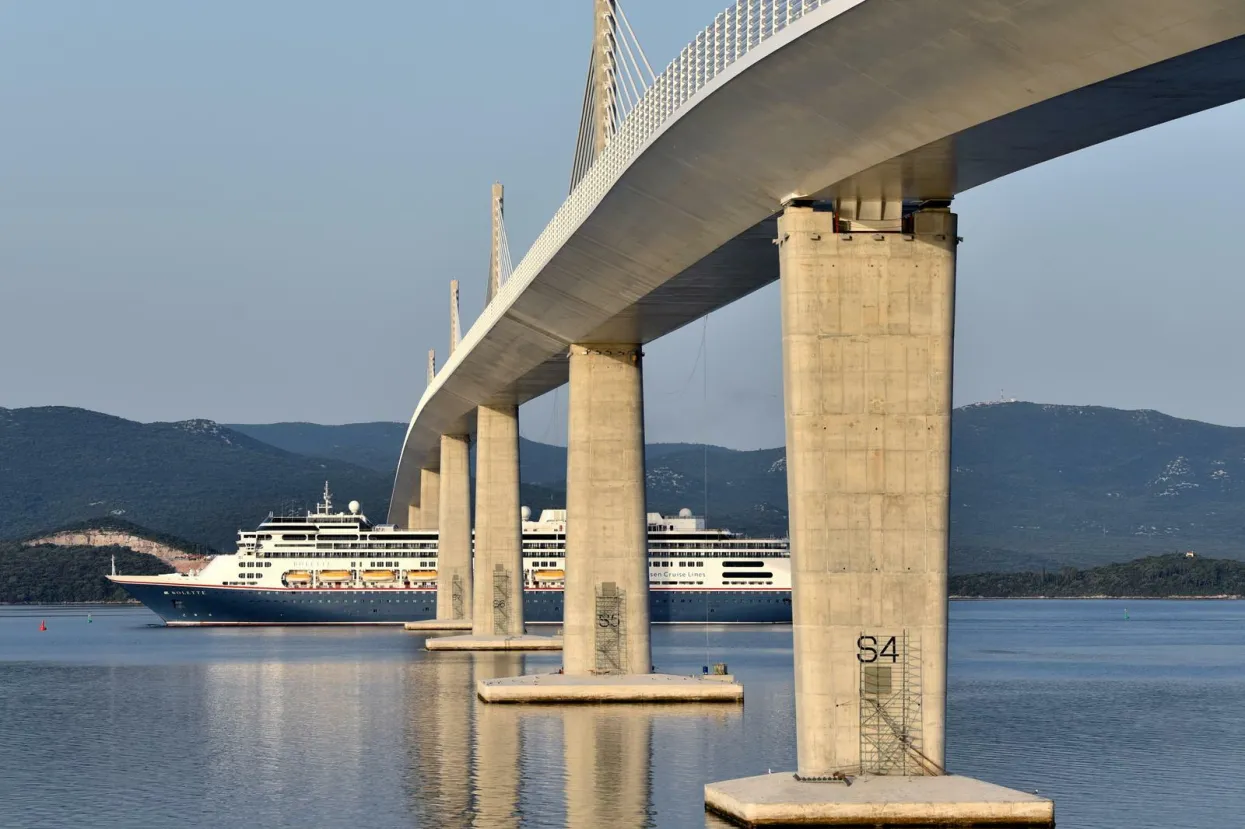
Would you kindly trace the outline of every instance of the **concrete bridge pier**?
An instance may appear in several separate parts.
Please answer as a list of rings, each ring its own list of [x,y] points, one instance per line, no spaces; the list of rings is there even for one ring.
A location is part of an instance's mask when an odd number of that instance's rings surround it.
[[[437,612],[434,620],[406,623],[405,630],[417,632],[453,630],[458,631],[471,630],[472,562],[472,541],[469,454],[470,438],[466,435],[443,435],[440,439],[440,470],[433,473],[425,469],[421,478],[421,490],[436,483],[439,492],[433,502],[437,507],[435,527],[438,531],[437,586]],[[421,514],[427,524],[428,507],[421,506]]]
[[[470,623],[472,587],[472,543],[469,456],[470,438],[466,435],[442,435],[441,441],[440,498],[438,524],[439,531],[437,592],[438,596],[437,620]]]
[[[636,345],[572,345],[569,367],[566,568],[564,611],[564,669],[570,675],[608,674],[612,675],[649,674],[651,665],[641,349]]]
[[[407,509],[407,522],[405,526],[408,529],[419,529],[421,524],[420,508],[419,504],[413,503],[409,503]]]
[[[512,404],[479,407],[477,414],[476,515],[474,573],[470,635],[432,638],[424,646],[429,650],[561,650],[561,639],[526,635],[523,602],[522,535],[520,496],[518,407]]]
[[[437,530],[439,524],[441,476],[440,471],[424,468],[420,469],[420,504],[416,507],[408,507],[408,520],[413,521],[409,525],[410,529]],[[462,623],[449,623],[435,619],[404,623],[404,628],[409,631],[416,632],[436,631],[450,629],[459,630],[463,629]]]
[[[423,468],[420,473],[420,522],[417,528],[424,529],[437,529],[439,518],[440,488],[440,471]]]
[[[879,214],[868,223],[805,205],[789,207],[778,221],[793,604],[798,771],[707,785],[707,807],[750,826],[769,823],[901,825],[1051,825],[1054,811],[1051,801],[945,772],[944,765],[947,638],[948,505],[956,218],[948,209],[926,210],[904,218]]]
[[[637,344],[577,344],[570,347],[567,494],[566,572],[563,633],[564,673],[504,679],[478,683],[478,693],[484,701],[507,702],[692,701],[739,701],[743,687],[729,680],[653,674],[650,641],[649,594],[643,422],[642,353]]]

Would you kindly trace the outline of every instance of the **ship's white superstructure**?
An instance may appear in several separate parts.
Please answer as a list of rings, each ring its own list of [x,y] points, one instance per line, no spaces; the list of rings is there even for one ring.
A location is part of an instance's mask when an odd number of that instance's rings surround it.
[[[236,553],[214,556],[201,570],[160,576],[110,576],[172,624],[314,623],[391,622],[419,620],[435,610],[438,532],[371,524],[354,501],[345,512],[334,512],[327,483],[322,501],[313,512],[292,516],[269,515],[255,531],[239,531]],[[706,529],[705,520],[684,509],[676,516],[648,515],[650,580],[654,621],[790,621],[790,561],[785,539],[752,539],[724,530]],[[566,510],[545,509],[535,521],[525,506],[522,517],[525,608],[529,622],[560,622],[566,563],[565,544]]]

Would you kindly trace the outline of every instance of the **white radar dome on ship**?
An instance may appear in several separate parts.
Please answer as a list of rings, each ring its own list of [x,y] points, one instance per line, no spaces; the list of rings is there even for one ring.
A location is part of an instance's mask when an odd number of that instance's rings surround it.
[[[679,517],[684,518],[689,518],[693,517],[693,513],[691,509],[686,507],[679,510]]]
[[[358,514],[360,510],[360,503],[353,500],[349,502],[348,507],[350,513],[354,514]]]
[[[524,506],[521,509],[521,520],[527,521],[531,519],[532,512],[530,507]]]

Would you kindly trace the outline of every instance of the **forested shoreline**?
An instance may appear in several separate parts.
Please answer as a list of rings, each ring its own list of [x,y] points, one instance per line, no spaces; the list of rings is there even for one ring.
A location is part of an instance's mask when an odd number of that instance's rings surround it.
[[[117,603],[131,600],[123,588],[108,581],[106,577],[111,571],[114,555],[118,572],[134,575],[150,575],[173,572],[173,568],[157,557],[120,546],[84,547],[49,545],[27,545],[16,542],[0,542],[0,604]]]
[[[949,581],[950,596],[958,598],[1233,598],[1245,596],[1245,562],[1179,554],[1168,554],[1087,569],[1063,568],[1057,571],[1006,573],[983,573],[952,576]]]

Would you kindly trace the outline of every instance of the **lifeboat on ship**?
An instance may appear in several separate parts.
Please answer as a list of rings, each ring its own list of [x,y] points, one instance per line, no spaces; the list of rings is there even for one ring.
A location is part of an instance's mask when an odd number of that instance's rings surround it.
[[[565,579],[565,571],[560,568],[555,570],[538,570],[534,571],[533,576],[536,581],[560,581]]]
[[[397,576],[396,572],[392,570],[365,570],[362,574],[363,581],[372,583],[387,582],[391,582],[396,580]]]
[[[305,571],[289,571],[282,576],[282,580],[288,584],[305,584],[311,582],[311,574]]]
[[[337,582],[350,581],[353,577],[352,571],[346,570],[326,570],[318,572],[318,578],[320,582]]]

